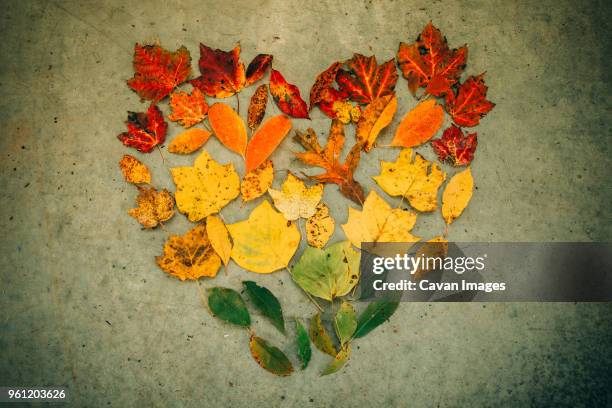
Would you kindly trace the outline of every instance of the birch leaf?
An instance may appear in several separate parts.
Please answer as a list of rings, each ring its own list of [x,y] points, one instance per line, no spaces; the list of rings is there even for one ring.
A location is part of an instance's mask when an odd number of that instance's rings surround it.
[[[467,206],[472,196],[474,186],[470,168],[468,167],[467,169],[453,176],[445,188],[442,198],[442,215],[447,224],[450,224],[459,217]]]
[[[249,327],[251,323],[249,312],[244,301],[238,292],[232,289],[220,287],[214,287],[209,289],[208,290],[208,305],[210,310],[215,317],[238,326]]]

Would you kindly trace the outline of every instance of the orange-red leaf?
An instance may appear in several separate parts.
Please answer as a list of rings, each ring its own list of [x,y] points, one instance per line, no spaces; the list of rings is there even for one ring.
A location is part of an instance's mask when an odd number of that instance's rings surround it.
[[[266,84],[262,84],[257,88],[250,101],[247,118],[249,128],[252,130],[256,129],[260,124],[265,114],[267,104],[268,96],[268,88]]]
[[[269,157],[289,132],[291,128],[292,124],[290,119],[284,115],[278,115],[266,120],[253,136],[248,145],[246,151],[246,171],[249,172],[255,169]]]
[[[300,92],[297,86],[288,83],[279,71],[272,69],[270,79],[270,92],[272,95],[275,102],[281,111],[295,118],[304,118],[309,119],[307,105],[300,96]]]
[[[471,127],[476,126],[487,113],[492,110],[495,104],[486,99],[487,89],[483,78],[484,74],[475,77],[471,76],[462,84],[458,86],[457,92],[449,92],[446,96],[446,110],[452,116],[453,120],[457,125],[465,127]]]
[[[174,138],[168,146],[168,150],[170,153],[181,154],[190,154],[197,150],[207,142],[212,133],[207,130],[198,128],[193,128],[183,132]]]
[[[222,144],[223,144],[229,149],[239,154],[244,157],[247,141],[247,134],[244,122],[240,117],[229,105],[222,103],[215,103],[210,108],[208,114],[209,118],[209,122],[215,134]]]
[[[330,89],[335,90],[332,85],[336,78],[337,73],[342,66],[342,62],[335,62],[323,72],[318,75],[310,91],[309,110],[312,110],[313,107],[323,102],[332,103],[335,101],[330,101],[330,96],[335,94],[327,91]]]
[[[194,88],[191,94],[181,91],[172,93],[170,97],[170,105],[172,109],[172,113],[168,117],[171,121],[178,122],[184,127],[188,128],[204,120],[208,111],[208,106],[205,100],[204,94],[198,89]]]
[[[232,51],[223,51],[219,49],[213,49],[203,44],[200,44],[200,52],[199,67],[201,76],[191,81],[193,86],[200,89],[208,96],[219,98],[225,98],[233,95],[238,92],[245,86],[246,78],[244,65],[240,60],[240,47],[239,43]]]
[[[154,147],[164,142],[168,124],[164,121],[162,113],[156,105],[151,105],[148,109],[146,113],[138,112],[128,112],[127,131],[118,135],[118,139],[126,146],[134,148],[141,152],[146,153],[152,151]]]
[[[431,142],[433,149],[437,154],[440,161],[449,163],[454,166],[460,166],[468,164],[473,160],[474,155],[477,145],[477,133],[472,133],[465,135],[459,127],[452,125],[444,131],[442,137]]]
[[[351,100],[355,102],[366,104],[371,102],[375,99],[393,93],[398,77],[397,71],[394,62],[394,58],[379,66],[375,56],[366,57],[360,54],[354,54],[353,58],[347,62],[350,71],[339,70],[336,78],[341,90],[347,93]]]
[[[391,144],[392,146],[411,147],[417,146],[427,141],[437,133],[441,126],[444,118],[444,112],[442,107],[433,99],[429,99],[420,103],[405,116],[400,123]]]
[[[267,54],[258,54],[251,62],[248,66],[246,72],[246,86],[250,85],[262,78],[267,70],[271,65],[274,56]]]
[[[173,52],[168,51],[158,45],[145,45],[135,44],[133,62],[135,73],[133,77],[127,81],[128,86],[136,92],[142,99],[156,102],[164,98],[176,87],[187,80],[191,71],[191,57],[189,51],[184,47],[179,48],[177,51]]]

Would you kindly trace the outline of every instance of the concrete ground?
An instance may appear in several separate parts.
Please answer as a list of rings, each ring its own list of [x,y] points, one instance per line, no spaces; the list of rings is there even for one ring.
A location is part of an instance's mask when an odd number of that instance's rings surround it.
[[[318,376],[328,359],[315,351],[311,368],[280,379],[260,369],[248,354],[248,335],[213,318],[202,305],[195,285],[168,277],[153,263],[167,236],[162,230],[144,231],[127,214],[137,192],[123,181],[116,163],[129,150],[116,140],[128,111],[146,108],[124,82],[130,75],[133,43],[159,40],[167,49],[187,45],[196,63],[199,42],[227,50],[240,40],[245,62],[261,51],[274,54],[274,66],[307,95],[315,76],[335,60],[349,58],[353,52],[376,55],[381,62],[394,56],[400,40],[411,41],[429,20],[442,29],[453,46],[469,44],[468,75],[486,71],[490,97],[498,106],[478,127],[479,145],[473,168],[477,188],[469,208],[450,229],[450,239],[492,241],[610,241],[612,235],[610,54],[610,3],[605,1],[232,1],[2,1],[0,56],[0,117],[2,133],[0,140],[0,276],[0,386],[66,385],[74,406],[161,407],[178,406],[309,406],[603,406],[612,404],[611,304],[402,304],[392,321],[356,343],[352,360],[342,372],[330,377]],[[264,284],[280,297],[286,316],[306,319],[316,311],[284,272],[259,277],[231,265],[228,275],[203,284],[238,288],[245,277]],[[377,149],[365,158],[356,176],[368,191],[375,188],[370,177],[378,173],[378,159],[396,157],[391,149]],[[286,339],[256,313],[254,329],[294,357],[291,333]],[[158,152],[138,156],[152,169],[155,186],[175,189]],[[339,224],[346,221],[348,203],[329,185],[324,196]],[[290,157],[296,147],[288,137],[273,157],[277,169],[303,168]],[[414,233],[429,238],[444,228],[438,214],[420,216]],[[205,146],[219,162],[233,161],[242,175],[243,163],[213,139]],[[400,77],[397,88],[400,104],[399,117],[416,104]],[[252,206],[241,208],[239,199],[222,211],[228,221],[244,220]],[[312,126],[323,135],[329,122],[317,111],[312,121],[294,120],[296,130]],[[180,214],[167,223],[171,232],[183,234],[190,223]],[[169,166],[192,163],[193,157],[166,155]],[[243,110],[254,88],[241,93]],[[429,146],[419,149],[429,158],[434,158]],[[169,140],[180,131],[171,123]],[[392,136],[389,130],[379,138],[384,143]],[[278,186],[285,172],[278,172],[275,182]],[[339,228],[333,239],[343,239]]]

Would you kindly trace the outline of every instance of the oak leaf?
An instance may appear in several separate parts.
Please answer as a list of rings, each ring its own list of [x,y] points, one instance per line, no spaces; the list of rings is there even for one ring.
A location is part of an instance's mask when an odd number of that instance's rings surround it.
[[[275,102],[281,111],[290,116],[297,118],[304,118],[309,119],[307,104],[301,98],[299,89],[297,86],[288,83],[279,71],[272,69],[270,79],[270,92],[272,95]]]
[[[169,219],[174,215],[174,201],[170,192],[165,189],[159,191],[152,187],[145,187],[137,186],[139,191],[136,201],[138,207],[128,211],[129,215],[134,218],[145,228],[155,228],[156,226]]]
[[[213,215],[209,215],[206,220],[206,231],[211,245],[226,267],[229,262],[232,245],[229,236],[229,234],[225,225],[221,219]]]
[[[317,206],[314,214],[307,219],[305,226],[308,244],[313,247],[318,248],[323,248],[332,236],[335,228],[335,222],[329,213],[329,208],[321,201]]]
[[[472,196],[474,186],[470,168],[468,167],[467,169],[454,175],[446,186],[442,196],[442,215],[447,224],[451,224],[454,220],[458,218],[467,206]]]
[[[176,167],[170,169],[172,176],[177,187],[175,195],[179,211],[187,215],[190,221],[194,222],[202,220],[211,214],[217,213],[227,204],[238,196],[240,180],[232,164],[221,165],[212,159],[204,149],[195,161],[194,166]]]
[[[486,99],[487,89],[489,88],[485,85],[484,78],[484,74],[477,76],[471,76],[463,83],[457,86],[455,91],[447,93],[445,99],[446,103],[445,106],[448,113],[452,116],[453,120],[458,126],[467,127],[472,127],[478,125],[481,118],[494,108],[495,104]]]
[[[268,97],[268,88],[266,84],[263,84],[258,87],[253,95],[252,95],[248,109],[247,120],[248,125],[251,130],[255,129],[259,126],[265,115]]]
[[[204,120],[208,111],[208,104],[207,104],[203,93],[195,87],[190,94],[183,91],[175,92],[170,95],[170,106],[172,110],[171,114],[167,116],[171,121],[180,123],[183,127],[188,128]]]
[[[209,118],[209,122],[218,140],[229,149],[239,154],[244,158],[247,141],[247,132],[244,122],[234,109],[224,103],[215,103],[210,108],[208,114]]]
[[[273,56],[268,54],[258,54],[251,62],[248,66],[246,72],[246,87],[261,79],[265,74],[267,70],[271,65],[273,60]]]
[[[198,63],[201,76],[190,81],[193,86],[201,90],[208,96],[218,98],[225,98],[233,95],[237,93],[245,86],[246,78],[244,65],[240,60],[240,46],[238,43],[232,51],[223,51],[219,49],[213,49],[201,43],[200,46],[200,58]]]
[[[444,131],[441,138],[432,141],[431,144],[440,161],[448,163],[454,166],[460,166],[468,164],[473,160],[475,151],[477,146],[477,134],[476,132],[465,135],[459,127],[452,125]]]
[[[363,146],[363,150],[368,152],[372,149],[381,130],[390,124],[397,109],[397,99],[394,93],[374,99],[365,109],[361,115],[356,128],[356,137],[359,143]]]
[[[271,160],[267,160],[256,168],[248,172],[244,177],[241,184],[241,196],[244,202],[247,202],[255,199],[266,193],[272,184],[274,176],[273,164]]]
[[[162,113],[157,106],[151,104],[146,113],[138,112],[128,112],[127,128],[127,132],[122,133],[117,137],[125,146],[132,147],[143,153],[147,153],[151,151],[157,146],[164,142],[167,130],[167,123],[164,121]]]
[[[139,184],[149,184],[151,181],[151,175],[149,170],[146,165],[145,165],[133,156],[125,154],[120,161],[119,165],[125,180],[130,183]]]
[[[269,158],[274,151],[284,139],[289,132],[292,126],[291,120],[284,115],[278,115],[267,119],[253,135],[246,148],[245,163],[246,161],[246,171],[248,172],[256,168]]]
[[[352,59],[347,62],[349,71],[341,70],[337,73],[336,80],[340,86],[341,91],[346,92],[351,100],[358,103],[367,104],[372,102],[376,99],[388,95],[393,94],[398,76],[394,61],[394,58],[379,66],[375,56],[367,57],[356,53]]]
[[[168,152],[176,154],[190,154],[196,151],[206,143],[212,134],[208,130],[196,128],[192,128],[183,132],[174,138],[168,146]]]
[[[411,147],[417,146],[427,141],[437,133],[441,126],[444,119],[444,112],[442,107],[433,99],[429,99],[421,102],[413,109],[408,112],[404,117],[397,128],[395,135],[391,143],[392,146]]]
[[[324,184],[317,184],[311,187],[307,187],[300,179],[296,177],[289,171],[287,177],[282,186],[282,191],[270,189],[268,191],[273,200],[276,207],[284,216],[287,220],[292,221],[302,218],[308,218],[315,213],[317,205],[322,197]]]
[[[182,280],[196,280],[201,277],[215,277],[221,265],[221,260],[212,247],[208,238],[205,224],[202,223],[197,225],[192,229],[182,236],[171,235],[164,245],[164,255],[156,257],[156,262],[165,272]]]

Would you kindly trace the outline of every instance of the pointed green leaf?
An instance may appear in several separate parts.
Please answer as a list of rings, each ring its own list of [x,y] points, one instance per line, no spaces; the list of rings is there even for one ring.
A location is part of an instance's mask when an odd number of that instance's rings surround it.
[[[305,369],[308,365],[311,358],[312,351],[310,344],[310,340],[307,332],[303,325],[296,319],[295,321],[296,325],[297,339],[297,344],[298,348],[297,352],[298,356],[302,362],[302,369]]]
[[[338,352],[336,356],[324,370],[321,375],[323,376],[335,373],[344,367],[350,356],[351,351],[349,342]]]
[[[345,344],[352,336],[357,326],[357,321],[356,314],[355,310],[352,305],[347,302],[342,302],[338,311],[335,317],[334,324],[337,336],[340,341],[341,346]]]
[[[250,299],[259,311],[272,322],[275,327],[285,335],[285,329],[284,320],[280,303],[276,297],[266,288],[258,285],[252,281],[244,281],[242,282],[245,287]]]
[[[285,354],[281,350],[276,347],[272,346],[266,341],[260,337],[252,336],[249,343],[251,353],[256,362],[264,369],[278,376],[287,376],[291,374],[293,370],[293,366]]]
[[[214,316],[220,319],[237,325],[246,327],[250,326],[250,316],[245,303],[239,293],[229,288],[217,287],[213,287],[208,290],[208,305],[210,310]]]
[[[310,320],[310,337],[314,345],[321,351],[332,356],[336,356],[337,353],[334,346],[331,338],[326,329],[323,325],[321,321],[320,313],[318,313]]]
[[[292,278],[305,291],[313,295],[330,301],[337,297],[346,295],[357,283],[359,279],[359,272],[360,254],[353,249],[350,241],[342,241],[334,244],[325,249],[319,249],[311,247],[307,247],[291,272]]]
[[[381,299],[376,301],[371,302],[364,311],[360,315],[357,323],[357,327],[353,336],[355,338],[359,338],[364,336],[381,324],[390,318],[390,317],[396,310],[399,305],[399,301],[393,301],[385,299]]]

